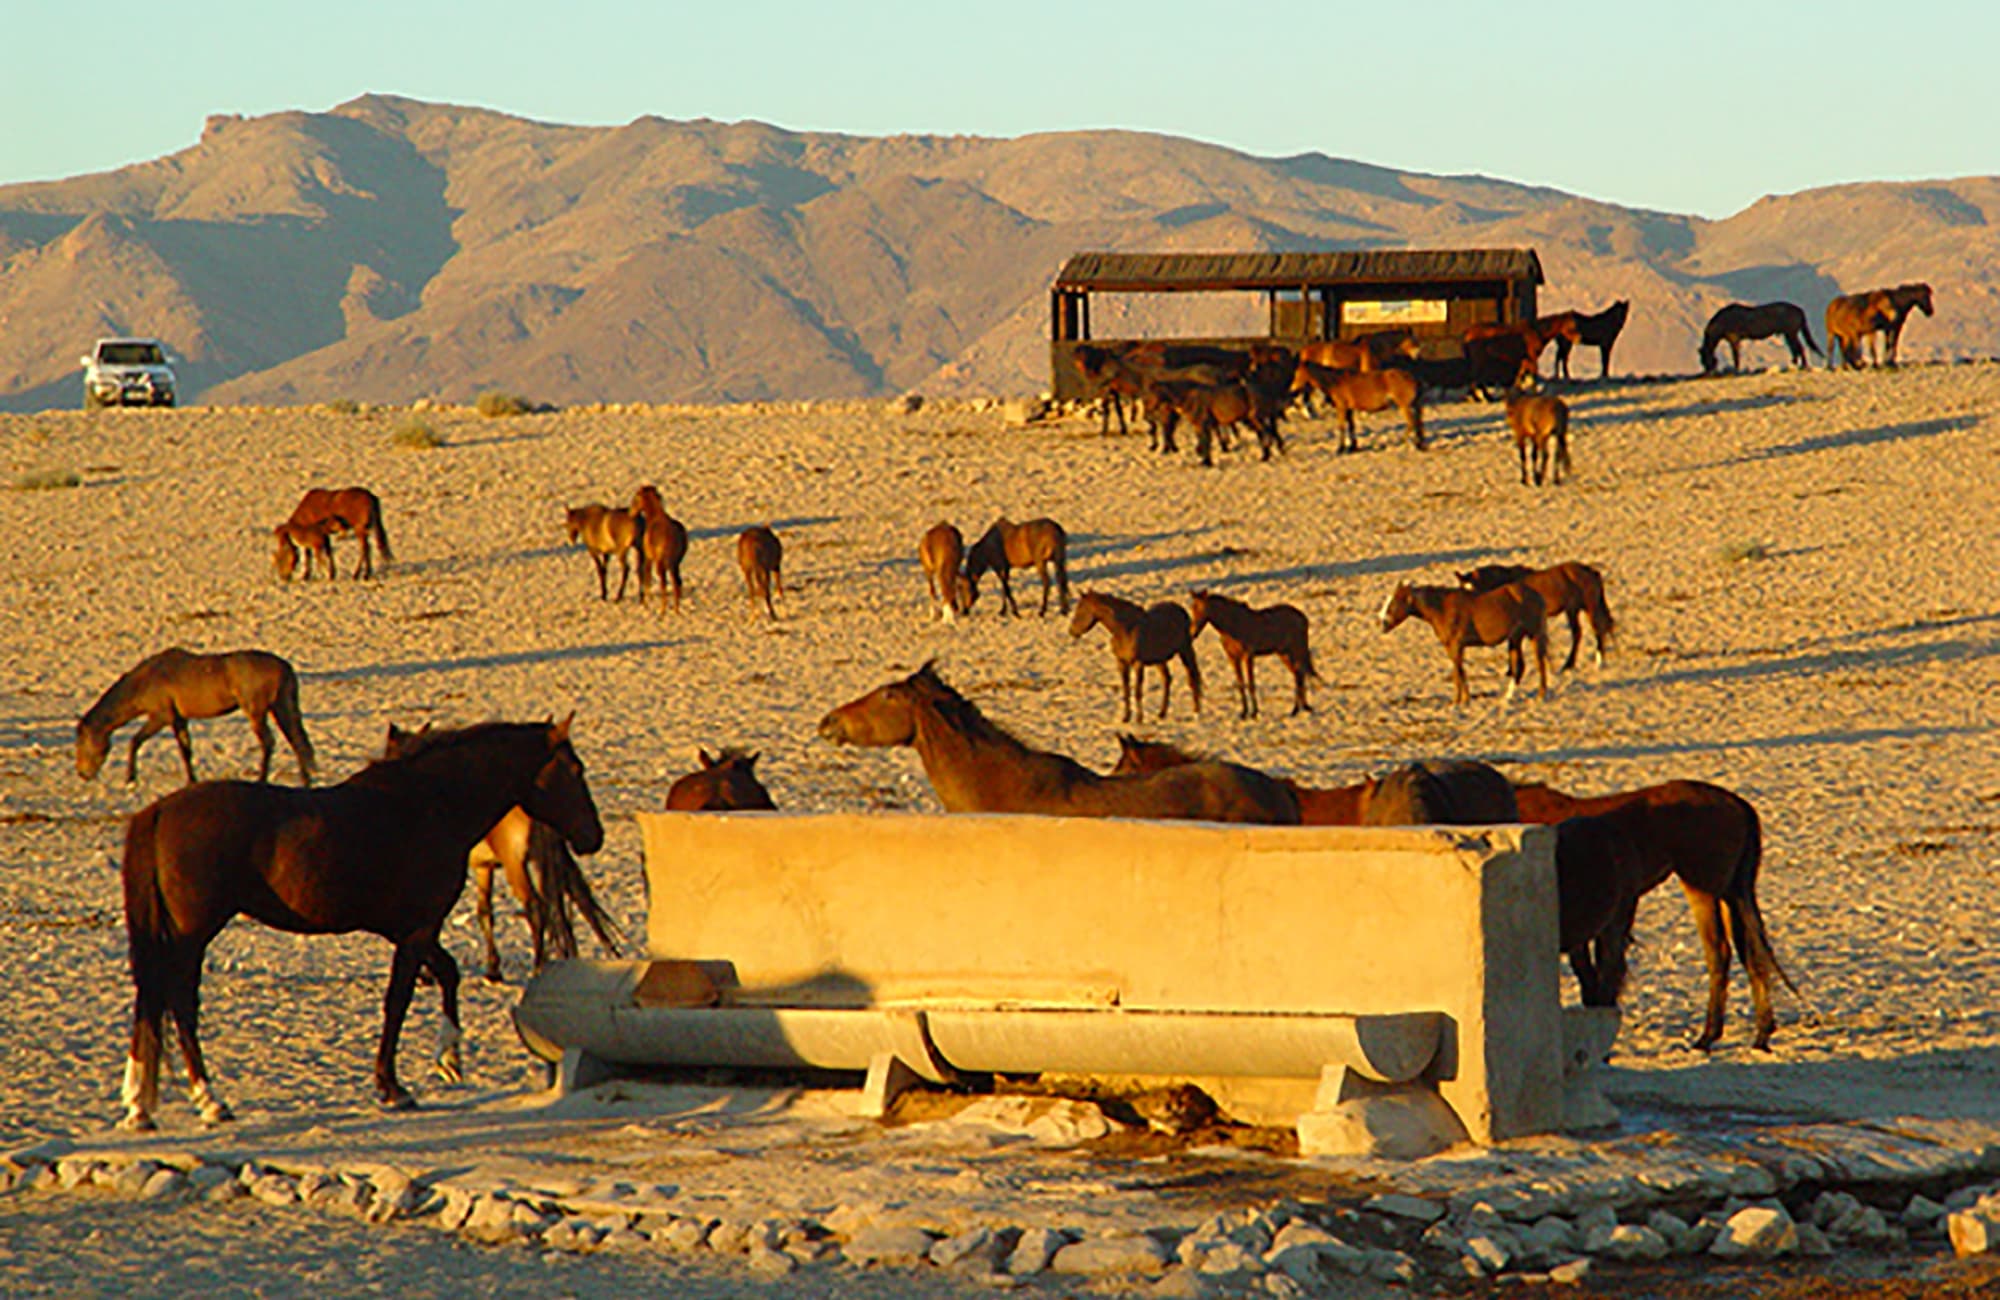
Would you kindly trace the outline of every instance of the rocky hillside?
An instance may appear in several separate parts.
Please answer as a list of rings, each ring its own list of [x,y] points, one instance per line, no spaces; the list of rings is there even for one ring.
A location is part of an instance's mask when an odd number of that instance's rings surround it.
[[[1004,138],[799,134],[759,124],[641,119],[618,129],[549,125],[482,110],[369,95],[328,112],[211,119],[194,147],[111,173],[0,188],[0,408],[71,406],[78,400],[76,358],[94,336],[125,331],[159,335],[187,359],[187,396],[204,402],[459,399],[495,386],[549,401],[848,397],[906,390],[1027,392],[1046,386],[1045,285],[1065,255],[1084,248],[1212,250],[1534,245],[1548,274],[1545,309],[1634,299],[1621,369],[1687,371],[1700,323],[1723,301],[1789,297],[1817,313],[1836,290],[1923,277],[1937,286],[1939,317],[1911,327],[1908,356],[2000,353],[2000,252],[1988,216],[2000,214],[2000,178],[1843,186],[1763,200],[1724,222],[1635,210],[1494,179],[1411,174],[1315,154],[1271,160],[1177,138],[1105,131]]]

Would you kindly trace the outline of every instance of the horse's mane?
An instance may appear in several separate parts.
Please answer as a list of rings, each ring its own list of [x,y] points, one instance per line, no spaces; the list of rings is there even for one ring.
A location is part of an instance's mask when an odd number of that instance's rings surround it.
[[[1066,756],[1031,746],[982,713],[972,701],[937,675],[933,664],[927,663],[908,680],[948,726],[970,738],[1009,747],[1024,753],[1042,754],[1068,765],[1076,771],[1095,777],[1087,768]]]
[[[438,752],[457,749],[473,743],[481,743],[487,738],[502,731],[541,727],[545,724],[489,721],[458,728],[426,727],[417,731],[402,733],[398,740],[398,752],[372,761],[348,780],[355,781],[374,775],[380,776]]]

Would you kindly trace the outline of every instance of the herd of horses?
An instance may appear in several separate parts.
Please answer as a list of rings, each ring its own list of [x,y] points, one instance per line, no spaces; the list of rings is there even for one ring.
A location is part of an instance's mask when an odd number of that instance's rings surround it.
[[[1705,327],[1698,355],[1704,374],[1719,370],[1718,347],[1729,344],[1733,369],[1741,370],[1741,347],[1744,342],[1782,336],[1795,366],[1808,367],[1806,348],[1825,357],[1829,369],[1841,365],[1860,369],[1865,359],[1869,365],[1896,366],[1900,337],[1911,313],[1920,310],[1926,317],[1934,315],[1932,288],[1925,282],[1912,282],[1892,287],[1836,296],[1827,305],[1824,319],[1830,347],[1824,353],[1811,334],[1805,311],[1791,302],[1779,301],[1753,305],[1732,303],[1715,312]]]
[[[658,585],[662,612],[680,609],[684,592],[681,567],[689,548],[689,534],[683,523],[668,512],[657,487],[648,483],[637,488],[629,508],[594,503],[566,508],[565,528],[570,543],[582,543],[596,570],[601,600],[609,601],[608,569],[615,559],[621,576],[615,600],[623,602],[635,562],[639,573],[639,600],[644,603],[650,586]],[[782,543],[771,527],[759,525],[741,530],[736,540],[737,561],[753,606],[761,605],[768,617],[776,619],[773,595],[782,596]]]

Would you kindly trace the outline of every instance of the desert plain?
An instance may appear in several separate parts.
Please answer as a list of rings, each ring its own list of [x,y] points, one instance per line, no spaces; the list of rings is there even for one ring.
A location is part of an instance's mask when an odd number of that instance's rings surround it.
[[[1861,373],[1770,371],[1710,380],[1625,378],[1568,385],[1575,475],[1561,486],[1521,486],[1499,405],[1448,401],[1430,410],[1431,450],[1415,452],[1392,415],[1365,420],[1361,453],[1338,456],[1327,420],[1293,419],[1286,454],[1266,464],[1241,447],[1207,471],[1073,412],[1022,424],[991,401],[579,407],[494,420],[452,405],[419,411],[443,445],[413,450],[395,436],[409,407],[209,408],[0,415],[0,1016],[0,1148],[110,1141],[131,1008],[116,860],[127,815],[182,783],[171,738],[152,739],[126,785],[123,731],[94,783],[74,769],[75,720],[122,671],[162,647],[270,649],[294,662],[324,779],[339,780],[379,754],[386,726],[576,715],[575,736],[609,834],[585,869],[629,936],[643,935],[646,898],[633,813],[655,809],[702,745],[748,747],[781,809],[937,811],[913,754],[836,748],[813,734],[821,713],[927,661],[1023,740],[1108,768],[1120,727],[1116,672],[1101,637],[1074,642],[1030,575],[1015,575],[1024,617],[1001,617],[990,585],[968,619],[946,625],[928,609],[915,543],[940,518],[974,536],[997,516],[1053,516],[1070,531],[1072,586],[1152,602],[1207,588],[1307,612],[1318,671],[1309,714],[1286,716],[1290,684],[1267,661],[1260,720],[1237,718],[1226,665],[1212,636],[1199,644],[1208,692],[1197,717],[1178,681],[1170,715],[1132,729],[1319,785],[1345,783],[1413,756],[1464,756],[1587,794],[1686,776],[1737,790],[1764,818],[1763,913],[1798,995],[1782,991],[1773,1053],[1750,1051],[1748,986],[1737,971],[1722,1045],[1695,1054],[1704,971],[1686,906],[1670,884],[1646,899],[1608,1089],[1630,1133],[1732,1130],[1788,1121],[2000,1120],[2000,995],[1992,978],[2000,861],[2000,531],[2000,365],[1978,362]],[[426,1107],[413,1118],[376,1114],[368,1083],[389,950],[370,936],[302,939],[239,921],[209,951],[202,1024],[210,1063],[239,1123],[205,1132],[170,1082],[159,1143],[177,1149],[514,1168],[570,1178],[645,1176],[748,1218],[867,1202],[939,1220],[1013,1203],[1139,1223],[1308,1194],[1325,1170],[1256,1154],[1208,1155],[1200,1178],[1168,1176],[1182,1152],[1117,1159],[910,1140],[910,1130],[811,1126],[833,1093],[711,1087],[694,1102],[551,1100],[507,1017],[528,959],[526,931],[504,902],[500,936],[511,983],[481,981],[468,899],[446,931],[466,980],[467,1085],[446,1088],[421,1070],[437,1019],[434,993],[419,991],[402,1060]],[[0,1203],[0,1274],[8,1289],[281,1292],[317,1276],[358,1289],[423,1276],[431,1290],[625,1295],[669,1264],[452,1248],[456,1275],[425,1254],[448,1248],[287,1211],[176,1209],[136,1227],[104,1207],[18,1193]],[[1396,581],[1440,582],[1477,563],[1564,561],[1599,567],[1619,626],[1607,663],[1551,675],[1550,697],[1500,702],[1501,653],[1472,652],[1472,705],[1455,709],[1445,657],[1421,624],[1383,634],[1375,614]],[[565,505],[624,501],[650,481],[692,533],[684,607],[599,600],[589,560],[562,535]],[[351,484],[379,493],[396,558],[371,581],[352,581],[353,544],[338,541],[339,580],[280,583],[267,538],[306,487]],[[771,621],[745,600],[732,539],[757,522],[783,537],[785,592]],[[240,717],[192,724],[203,777],[252,776],[257,747]],[[953,1284],[914,1273],[821,1271],[823,1294],[954,1294]],[[802,1286],[680,1260],[673,1275],[688,1295]],[[298,779],[281,741],[273,779]]]

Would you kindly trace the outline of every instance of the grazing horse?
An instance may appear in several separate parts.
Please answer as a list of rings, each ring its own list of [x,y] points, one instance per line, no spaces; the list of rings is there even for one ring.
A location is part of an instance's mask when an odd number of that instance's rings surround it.
[[[1454,705],[1463,706],[1471,699],[1463,663],[1465,647],[1506,644],[1509,658],[1509,683],[1504,700],[1511,701],[1525,672],[1524,642],[1532,639],[1535,647],[1542,699],[1547,697],[1545,605],[1539,593],[1519,582],[1481,593],[1436,586],[1417,586],[1403,581],[1392,591],[1379,614],[1384,633],[1392,631],[1414,613],[1431,626],[1452,663],[1455,690]]]
[[[1600,354],[1600,378],[1609,378],[1609,359],[1613,348],[1628,318],[1630,305],[1629,300],[1619,300],[1595,314],[1566,313],[1572,317],[1576,333],[1574,340],[1565,334],[1555,335],[1557,351],[1555,371],[1559,378],[1570,379],[1569,354],[1573,342],[1598,347]]]
[[[1472,825],[1509,824],[1520,820],[1513,787],[1496,769],[1475,760],[1411,762],[1363,783],[1358,823],[1365,825]]]
[[[141,744],[164,727],[173,729],[189,784],[196,782],[187,719],[220,716],[242,708],[261,746],[258,781],[268,781],[273,742],[267,719],[274,718],[297,760],[303,785],[311,785],[315,767],[314,751],[301,720],[296,672],[290,663],[274,654],[253,650],[201,655],[177,647],[157,652],[121,676],[80,719],[77,729],[77,771],[85,781],[94,778],[107,756],[111,734],[132,718],[144,719],[129,744],[127,782],[136,781],[136,760]]]
[[[1707,323],[1699,351],[1700,363],[1705,374],[1714,374],[1718,368],[1717,348],[1720,343],[1727,342],[1732,352],[1732,370],[1741,371],[1741,342],[1782,335],[1789,349],[1793,363],[1800,368],[1809,368],[1805,347],[1819,354],[1821,350],[1811,333],[1804,311],[1794,303],[1778,301],[1753,306],[1733,302],[1718,310]]]
[[[673,609],[680,609],[683,591],[680,567],[688,551],[688,534],[684,525],[667,512],[656,486],[647,483],[636,490],[631,509],[639,530],[638,548],[640,553],[640,598],[643,603],[651,579],[658,579],[663,614],[667,607],[669,580],[671,584]]]
[[[304,580],[311,581],[315,557],[322,560],[329,582],[337,576],[331,544],[331,536],[342,527],[330,519],[308,524],[282,523],[273,528],[274,550],[273,559],[274,567],[281,580],[290,581],[298,569],[301,553],[305,559]]]
[[[1531,465],[1533,485],[1540,486],[1550,477],[1557,486],[1571,470],[1568,437],[1569,408],[1561,399],[1552,395],[1536,393],[1517,386],[1508,392],[1505,401],[1507,420],[1512,431],[1519,461],[1521,485],[1529,485]]]
[[[1105,777],[1065,756],[1029,747],[992,722],[926,664],[910,677],[889,683],[828,713],[819,723],[819,736],[832,742],[873,747],[913,745],[942,804],[948,812],[998,812],[1090,817],[1181,818],[1207,821],[1296,824],[1300,818],[1296,801],[1284,784],[1254,769],[1223,762],[1198,762],[1155,773]]]
[[[1934,314],[1931,288],[1927,283],[1919,282],[1835,297],[1826,308],[1826,327],[1829,338],[1828,369],[1843,361],[1848,368],[1861,368],[1864,340],[1870,365],[1895,366],[1901,333],[1912,310],[1921,310],[1926,317]],[[1883,334],[1881,358],[1877,361],[1875,334]]]
[[[980,579],[990,571],[997,576],[1001,591],[1001,613],[1018,616],[1019,610],[1011,591],[1010,570],[1034,566],[1041,581],[1042,597],[1039,614],[1045,617],[1049,598],[1052,568],[1059,598],[1059,611],[1067,613],[1071,607],[1067,566],[1067,534],[1060,524],[1046,517],[1015,524],[1002,516],[966,551],[967,609],[977,600]]]
[[[1254,718],[1259,714],[1254,665],[1256,657],[1275,654],[1281,658],[1294,677],[1294,715],[1311,709],[1306,697],[1306,677],[1317,677],[1311,658],[1306,615],[1294,606],[1282,603],[1259,610],[1218,592],[1196,591],[1191,596],[1190,640],[1212,624],[1230,662],[1238,689],[1241,717]]]
[[[737,560],[745,581],[747,593],[753,605],[761,601],[769,618],[776,619],[772,593],[783,595],[781,541],[770,527],[759,525],[744,530],[737,538]]]
[[[1771,999],[1773,976],[1798,991],[1776,959],[1755,893],[1761,858],[1761,823],[1754,807],[1732,791],[1702,782],[1676,780],[1631,791],[1592,798],[1572,796],[1543,785],[1523,784],[1515,789],[1523,820],[1557,825],[1571,818],[1614,816],[1632,848],[1607,867],[1621,873],[1613,889],[1619,903],[1610,927],[1615,949],[1629,932],[1637,899],[1671,874],[1680,880],[1701,937],[1708,975],[1708,997],[1703,1029],[1694,1046],[1705,1051],[1720,1039],[1724,1024],[1732,938],[1749,974],[1755,1014],[1755,1048],[1767,1050],[1776,1024]],[[1598,970],[1599,996],[1615,1002],[1618,988],[1604,970]],[[1577,880],[1562,883],[1559,858],[1559,882],[1567,893],[1586,888]],[[1615,972],[1622,974],[1622,948],[1615,955]],[[1606,888],[1600,883],[1590,886],[1601,896]]]
[[[151,1129],[157,1101],[162,1020],[173,1015],[194,1103],[208,1123],[227,1121],[231,1113],[211,1088],[198,1037],[199,984],[207,946],[232,918],[243,914],[278,929],[303,934],[374,932],[395,945],[373,1075],[382,1104],[404,1110],[416,1103],[396,1078],[396,1049],[419,970],[426,967],[438,981],[446,1026],[438,1063],[450,1075],[458,1070],[458,967],[439,941],[440,929],[464,886],[468,850],[516,804],[555,827],[578,852],[592,853],[602,845],[603,829],[565,723],[489,724],[434,734],[402,758],[378,760],[335,787],[305,790],[235,781],[205,782],[164,797],[136,813],[128,822],[122,868],[123,894],[136,1004],[123,1090],[124,1128]]]
[[[971,603],[971,585],[963,572],[964,540],[959,528],[947,522],[939,522],[926,531],[919,543],[919,560],[926,577],[930,601],[943,621],[950,623],[969,611]]]
[[[327,525],[329,534],[350,533],[359,540],[360,552],[354,575],[358,578],[372,577],[373,571],[371,541],[380,548],[385,566],[394,559],[383,522],[381,503],[375,493],[359,485],[336,490],[312,488],[305,493],[286,522],[297,526]]]
[[[1581,637],[1581,618],[1587,614],[1594,638],[1594,666],[1602,667],[1606,648],[1614,633],[1614,620],[1605,597],[1603,577],[1594,567],[1577,562],[1565,562],[1540,570],[1518,565],[1486,565],[1456,575],[1463,586],[1475,592],[1492,590],[1516,581],[1528,586],[1543,598],[1546,616],[1565,615],[1571,636],[1570,649],[1562,670],[1574,669]]]
[[[617,926],[597,902],[587,880],[560,833],[518,806],[508,810],[470,851],[466,859],[473,889],[475,916],[481,933],[485,979],[498,983],[505,977],[495,935],[493,893],[495,873],[503,875],[527,922],[532,944],[532,969],[539,971],[548,959],[574,959],[579,953],[571,911],[581,915],[603,944],[615,954],[622,946]],[[392,724],[388,726],[384,758],[404,758],[441,735],[428,725],[411,732]]]
[[[774,810],[776,806],[753,770],[759,754],[735,748],[725,748],[712,755],[705,749],[697,749],[701,769],[677,778],[668,789],[664,807],[670,811]]]
[[[1163,684],[1159,718],[1166,718],[1171,684],[1169,660],[1179,659],[1187,675],[1195,714],[1200,714],[1202,676],[1193,649],[1188,612],[1173,602],[1162,602],[1145,609],[1131,601],[1101,593],[1085,593],[1078,598],[1069,629],[1073,638],[1079,638],[1097,625],[1105,626],[1119,667],[1123,708],[1122,721],[1132,721],[1136,713],[1143,712],[1143,686],[1145,667],[1158,666]]]
[[[1344,420],[1345,432],[1337,451],[1344,453],[1358,449],[1355,413],[1381,411],[1393,405],[1401,411],[1411,432],[1412,445],[1421,452],[1427,446],[1422,421],[1421,386],[1413,375],[1399,367],[1372,371],[1333,370],[1303,359],[1298,365],[1292,384],[1293,392],[1319,391],[1325,398],[1335,415]]]
[[[607,570],[610,559],[615,555],[620,565],[621,579],[617,600],[622,601],[630,578],[631,556],[639,541],[639,522],[631,511],[597,504],[567,508],[566,527],[569,542],[582,540],[593,562],[599,579],[601,600],[609,600]]]

